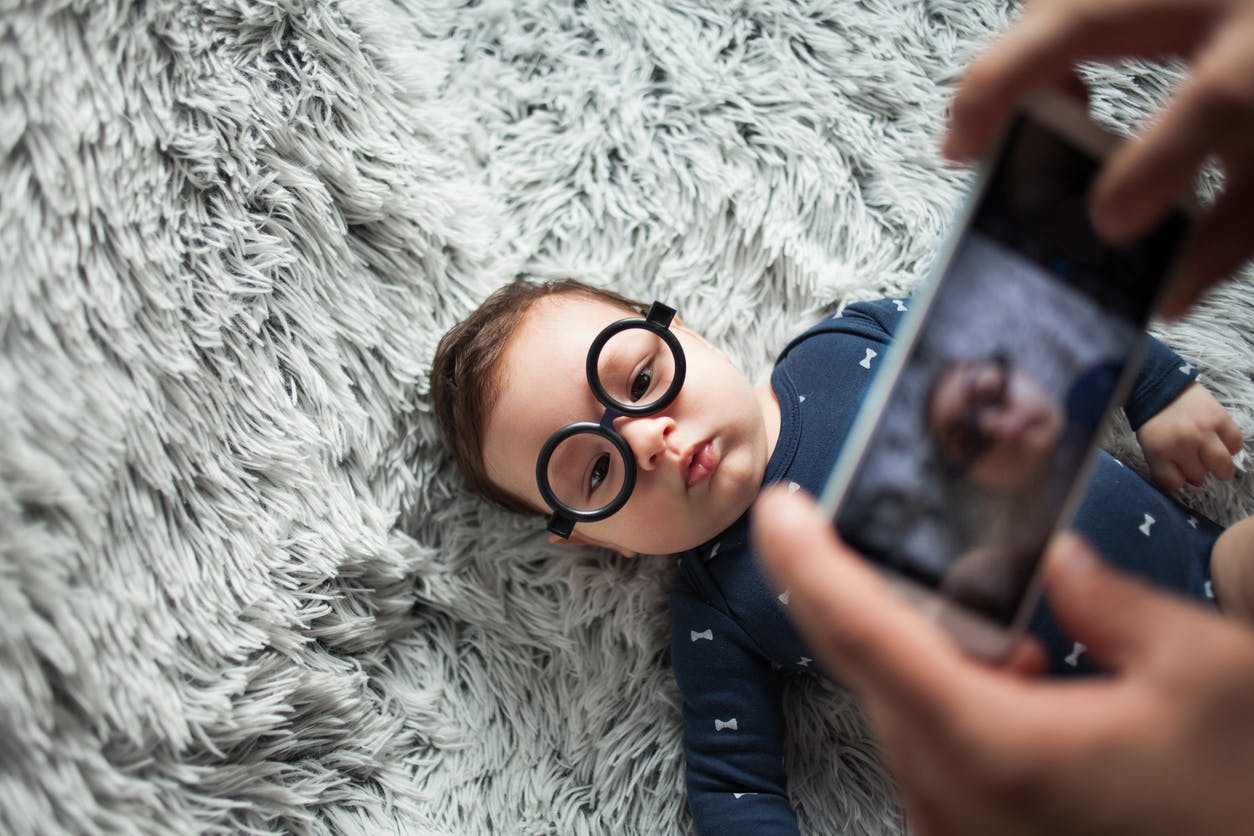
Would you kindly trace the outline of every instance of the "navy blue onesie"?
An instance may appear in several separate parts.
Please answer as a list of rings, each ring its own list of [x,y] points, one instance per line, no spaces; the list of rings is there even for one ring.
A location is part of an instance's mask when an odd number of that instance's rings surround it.
[[[682,694],[689,803],[699,834],[797,834],[797,825],[787,795],[782,753],[784,725],[780,701],[782,676],[797,672],[822,673],[787,618],[788,594],[776,595],[763,579],[748,543],[747,514],[711,541],[682,554],[672,594],[672,666]],[[770,379],[782,413],[779,439],[767,465],[764,483],[784,482],[816,495],[820,493],[865,392],[909,300],[856,303],[795,338],[780,356]],[[1199,600],[1211,600],[1208,555],[1220,528],[1170,499],[1103,451],[1073,524],[1106,558],[1126,570]],[[1125,409],[1134,430],[1168,404],[1196,377],[1197,370],[1159,342],[1152,340],[1140,375]],[[1046,647],[1055,674],[1087,669],[1083,647],[1063,636],[1042,606],[1030,628]]]

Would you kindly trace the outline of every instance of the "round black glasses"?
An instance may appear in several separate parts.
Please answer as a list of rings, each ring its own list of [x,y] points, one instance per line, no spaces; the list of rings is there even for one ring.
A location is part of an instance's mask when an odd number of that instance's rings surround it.
[[[545,442],[536,461],[536,478],[540,493],[553,512],[547,523],[547,530],[563,538],[569,537],[576,522],[593,522],[607,518],[625,506],[635,486],[637,469],[635,455],[625,438],[613,427],[616,419],[654,414],[669,405],[681,390],[687,370],[682,346],[669,327],[677,311],[655,300],[645,317],[626,318],[610,324],[593,339],[586,360],[586,378],[595,397],[606,409],[598,422],[576,422],[558,429]]]

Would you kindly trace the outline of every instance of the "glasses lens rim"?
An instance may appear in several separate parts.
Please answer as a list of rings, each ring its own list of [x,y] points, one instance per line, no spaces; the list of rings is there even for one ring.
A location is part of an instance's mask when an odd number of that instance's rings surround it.
[[[543,499],[555,513],[577,522],[595,522],[611,516],[625,505],[634,489],[636,478],[636,461],[628,443],[620,434],[603,424],[592,422],[578,422],[566,426],[553,433],[546,441],[537,459],[536,470],[537,486]],[[577,434],[589,434],[596,435],[610,442],[620,455],[623,465],[623,483],[616,495],[606,504],[594,509],[581,509],[575,508],[562,501],[553,489],[548,478],[548,467],[552,456],[560,443]]]
[[[598,401],[625,416],[638,416],[652,414],[665,408],[677,397],[683,385],[686,374],[686,360],[681,344],[669,327],[644,318],[627,318],[612,323],[599,333],[590,347],[586,362],[586,375],[588,383]],[[649,331],[663,340],[670,350],[673,358],[673,371],[671,384],[659,398],[647,404],[637,405],[620,402],[612,397],[601,382],[598,371],[601,352],[612,338],[624,330],[641,329]]]

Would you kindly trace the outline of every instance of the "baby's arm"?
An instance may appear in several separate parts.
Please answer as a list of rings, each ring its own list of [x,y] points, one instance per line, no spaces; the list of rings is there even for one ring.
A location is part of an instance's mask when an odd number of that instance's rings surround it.
[[[1161,343],[1151,338],[1145,361],[1126,410],[1146,458],[1153,481],[1166,491],[1176,491],[1186,483],[1200,486],[1209,472],[1221,479],[1231,479],[1236,469],[1231,457],[1243,447],[1242,434],[1226,411],[1205,388],[1195,381],[1197,370]]]
[[[672,666],[683,697],[684,737],[689,804],[697,834],[762,836],[799,833],[787,792],[782,753],[784,726],[781,709],[778,676],[741,628],[725,614],[686,595],[672,606]]]

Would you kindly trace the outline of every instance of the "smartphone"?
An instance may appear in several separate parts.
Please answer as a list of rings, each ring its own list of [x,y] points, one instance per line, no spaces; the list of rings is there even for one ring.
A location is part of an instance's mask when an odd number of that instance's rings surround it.
[[[843,540],[859,551],[978,657],[1002,658],[1030,616],[1039,594],[1038,569],[1049,538],[1068,522],[1083,492],[1105,419],[1125,398],[1138,367],[1148,320],[1191,225],[1191,210],[1183,204],[1145,238],[1116,248],[1102,243],[1091,224],[1086,200],[1102,159],[1119,141],[1090,121],[1080,103],[1052,92],[1030,100],[1019,109],[986,159],[922,289],[914,296],[880,372],[873,381],[820,500]]]

